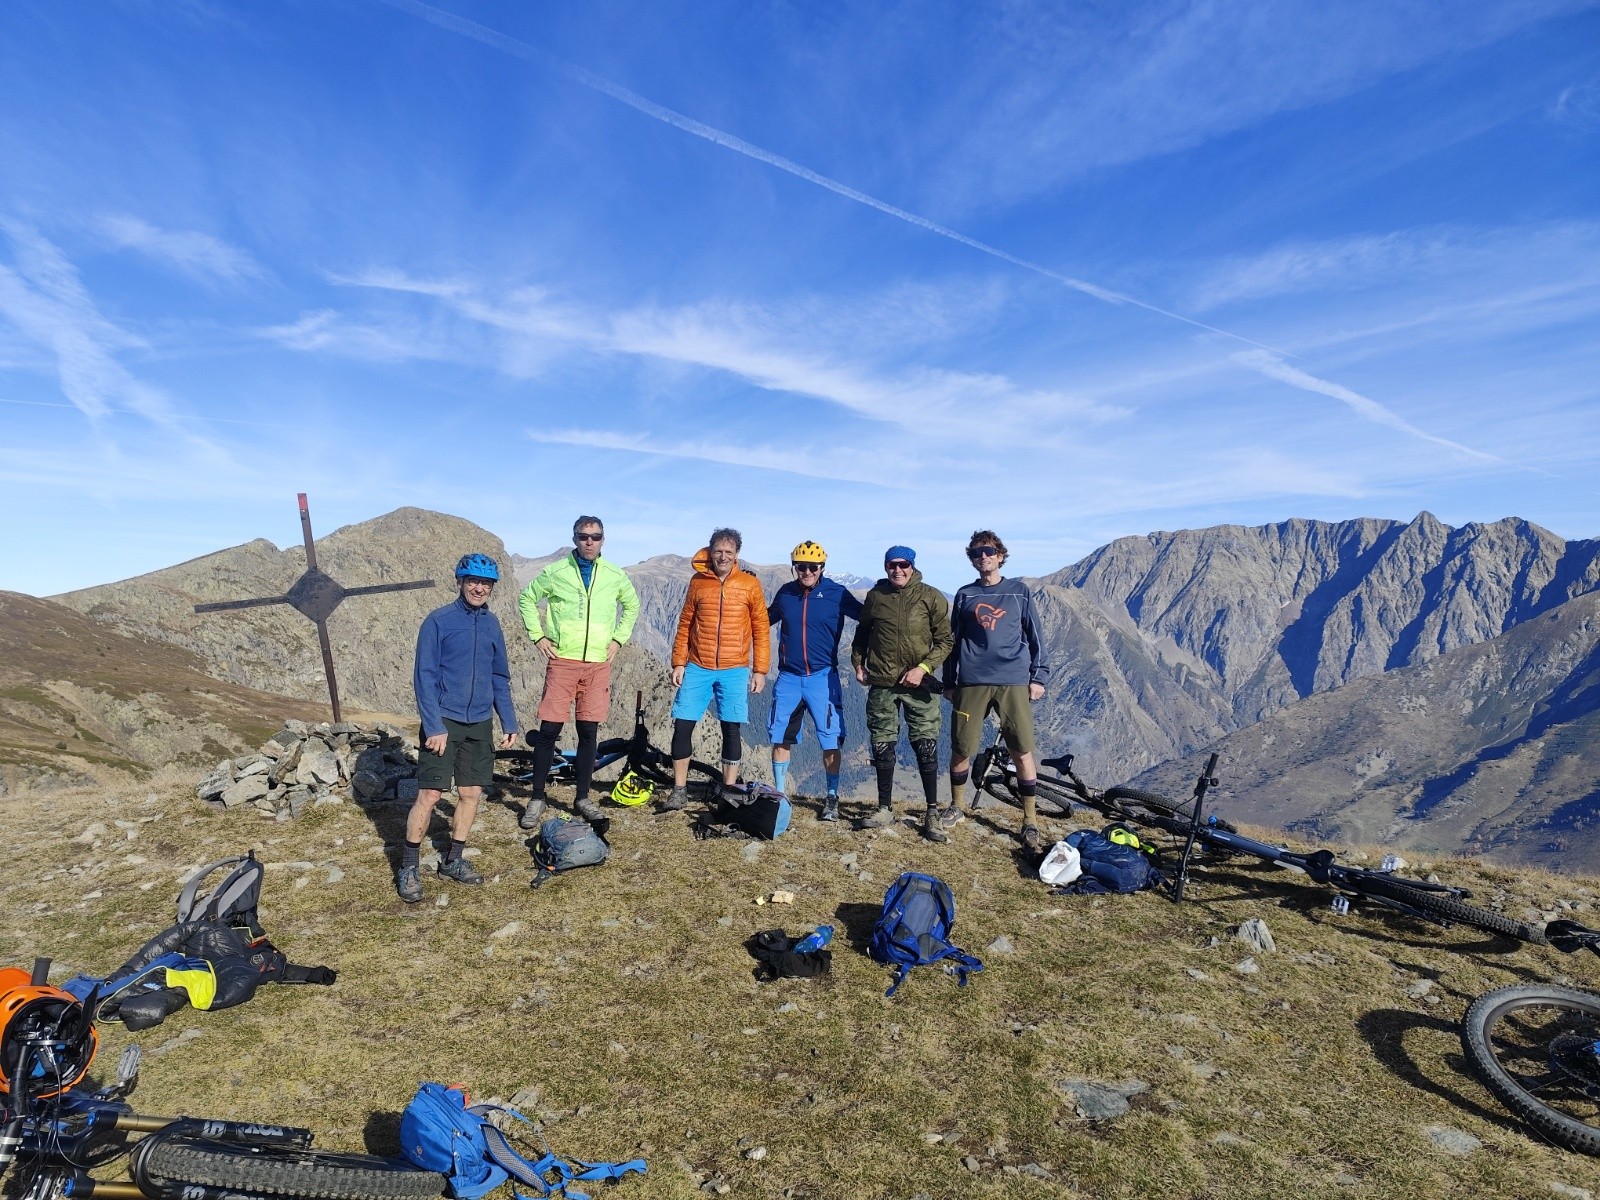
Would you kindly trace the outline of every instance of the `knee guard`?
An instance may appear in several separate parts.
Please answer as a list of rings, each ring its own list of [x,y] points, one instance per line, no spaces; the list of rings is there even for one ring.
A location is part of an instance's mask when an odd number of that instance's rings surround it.
[[[742,755],[741,727],[739,723],[724,721],[720,723],[722,735],[722,763],[727,764],[740,762]]]
[[[872,761],[876,768],[893,768],[896,762],[897,743],[893,742],[874,742],[871,747]]]
[[[692,737],[696,722],[680,718],[674,721],[674,728],[671,742],[670,755],[674,760],[691,758],[692,749]]]
[[[911,744],[920,771],[937,770],[938,756],[938,739],[926,738],[912,740]]]
[[[578,721],[575,725],[578,746],[580,750],[586,746],[594,746],[598,742],[599,722],[587,721]]]
[[[546,745],[553,749],[559,739],[563,726],[563,722],[547,721],[542,721],[537,730],[530,731],[527,735],[526,739],[534,748],[539,749]]]

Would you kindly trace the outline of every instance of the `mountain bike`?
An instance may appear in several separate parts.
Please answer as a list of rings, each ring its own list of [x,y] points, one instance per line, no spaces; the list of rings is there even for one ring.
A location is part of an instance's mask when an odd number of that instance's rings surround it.
[[[1550,1141],[1580,1153],[1600,1156],[1600,994],[1548,983],[1505,987],[1478,997],[1468,1008],[1460,1028],[1463,1047],[1473,1072],[1506,1107]],[[1554,921],[1544,928],[1548,943],[1566,954],[1585,948],[1600,954],[1600,933],[1572,921]]]
[[[645,717],[643,690],[636,691],[635,726],[628,738],[610,738],[599,742],[596,748],[595,773],[622,762],[624,771],[657,786],[671,786],[673,781],[673,759],[651,743]],[[496,768],[494,779],[497,784],[530,787],[534,780],[535,749],[510,749],[495,752]],[[562,750],[557,753],[546,777],[546,783],[573,784],[576,776],[576,750]],[[722,769],[697,759],[690,759],[691,787],[705,788],[722,782]],[[530,747],[534,744],[538,731],[531,729],[523,736]]]
[[[1332,850],[1320,849],[1304,853],[1242,835],[1231,823],[1204,812],[1204,794],[1214,784],[1215,755],[1202,772],[1193,798],[1179,803],[1158,794],[1121,786],[1098,791],[1087,786],[1072,769],[1072,754],[1045,760],[1040,764],[1056,772],[1056,779],[1041,778],[1037,785],[1042,795],[1047,785],[1059,799],[1088,806],[1117,823],[1157,829],[1183,842],[1182,859],[1174,877],[1173,899],[1180,900],[1190,856],[1198,851],[1215,858],[1243,855],[1295,871],[1341,893],[1335,900],[1335,911],[1347,912],[1350,900],[1398,912],[1447,927],[1457,922],[1538,945],[1545,941],[1543,928],[1468,904],[1469,890],[1398,875],[1393,865],[1372,869],[1340,864]],[[1014,766],[1004,745],[995,745],[974,760],[973,778],[986,793],[1020,803],[1020,791]]]
[[[20,968],[0,968],[0,1180],[16,1171],[14,1194],[24,1200],[95,1197],[101,1200],[241,1200],[269,1196],[319,1197],[328,1200],[420,1200],[441,1195],[445,1178],[395,1158],[311,1150],[312,1132],[302,1128],[207,1118],[140,1115],[125,1101],[138,1082],[138,1046],[123,1051],[112,1086],[94,1089],[86,1076],[99,1043],[92,1019],[94,993],[87,1003],[47,983],[49,960],[37,959],[31,973]],[[126,1154],[131,1182],[97,1180],[88,1173]]]

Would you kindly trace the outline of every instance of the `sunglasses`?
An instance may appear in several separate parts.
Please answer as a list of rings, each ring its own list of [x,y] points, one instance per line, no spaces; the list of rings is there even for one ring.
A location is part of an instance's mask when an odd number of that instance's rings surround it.
[[[889,570],[910,570],[914,565],[909,561],[899,560],[885,562],[885,568]]]
[[[820,572],[823,564],[794,562],[791,565],[794,571],[807,573],[812,572]]]
[[[584,542],[599,542],[604,540],[604,534],[584,533],[574,534],[574,540]]]
[[[463,578],[463,581],[466,586],[473,586],[491,589],[495,586],[495,581],[477,577],[468,576]]]
[[[985,557],[998,556],[999,552],[997,548],[989,545],[972,548],[967,552],[968,558],[974,560]]]

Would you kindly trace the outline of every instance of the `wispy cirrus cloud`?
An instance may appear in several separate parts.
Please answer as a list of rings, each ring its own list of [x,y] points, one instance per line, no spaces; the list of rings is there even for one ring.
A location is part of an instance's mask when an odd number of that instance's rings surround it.
[[[162,229],[140,218],[125,214],[104,214],[95,223],[95,229],[116,247],[135,251],[190,276],[213,282],[233,284],[264,277],[265,269],[249,254],[211,235],[202,232]]]
[[[145,348],[143,340],[124,331],[102,315],[69,259],[33,227],[13,220],[0,220],[0,226],[12,247],[12,266],[0,263],[0,317],[9,320],[23,340],[43,351],[53,366],[62,394],[98,428],[120,408],[172,431],[184,439],[214,451],[216,446],[183,426],[165,392],[138,377],[119,360],[118,353]]]
[[[518,378],[528,378],[562,351],[654,360],[725,373],[760,389],[816,399],[867,420],[918,430],[946,429],[976,440],[1004,440],[1025,426],[1034,437],[1048,438],[1063,421],[1101,423],[1126,417],[1129,410],[1058,389],[1029,387],[998,373],[955,370],[928,364],[874,363],[858,318],[852,335],[864,359],[842,361],[828,332],[810,338],[814,323],[782,301],[770,306],[718,302],[672,308],[641,307],[613,313],[588,312],[540,287],[520,287],[502,296],[487,295],[461,282],[420,280],[400,272],[383,270],[338,277],[352,286],[413,296],[440,304],[467,325],[447,327],[409,311],[379,319],[324,310],[258,332],[292,349],[364,358],[472,360]],[[877,357],[899,357],[898,348],[879,342]],[[842,327],[848,317],[834,304],[831,321]],[[861,313],[885,311],[869,298]],[[499,340],[485,341],[484,330],[494,331]]]
[[[1248,256],[1237,256],[1205,266],[1189,287],[1186,302],[1201,312],[1234,303],[1296,295],[1329,294],[1376,286],[1408,297],[1441,280],[1455,281],[1452,298],[1459,298],[1462,285],[1478,293],[1498,294],[1534,283],[1547,287],[1553,280],[1595,278],[1600,272],[1600,222],[1565,221],[1500,227],[1444,226],[1350,235],[1342,238],[1287,242]]]
[[[886,471],[880,457],[833,447],[825,455],[806,450],[745,443],[735,444],[693,439],[680,440],[610,431],[528,429],[527,437],[542,443],[627,452],[665,458],[707,462],[762,471],[781,471],[804,477],[859,483],[894,489],[907,486],[901,481],[914,473],[901,461],[893,472]]]

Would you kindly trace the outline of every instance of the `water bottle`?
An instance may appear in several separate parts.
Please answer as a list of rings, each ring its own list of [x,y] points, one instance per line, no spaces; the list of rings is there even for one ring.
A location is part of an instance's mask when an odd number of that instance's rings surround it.
[[[794,951],[798,953],[809,953],[826,947],[831,941],[834,931],[833,926],[824,924],[817,927],[809,934],[794,946]]]

